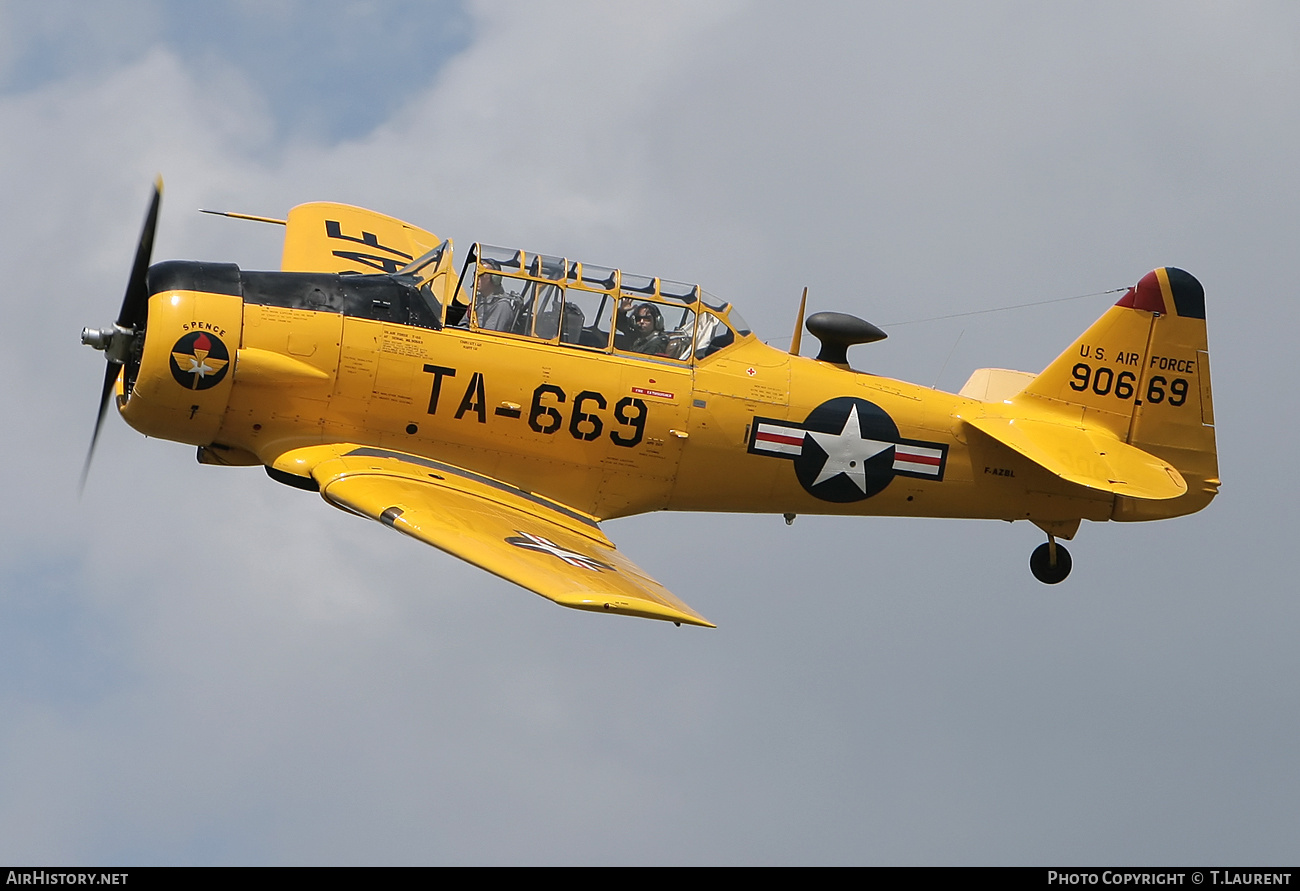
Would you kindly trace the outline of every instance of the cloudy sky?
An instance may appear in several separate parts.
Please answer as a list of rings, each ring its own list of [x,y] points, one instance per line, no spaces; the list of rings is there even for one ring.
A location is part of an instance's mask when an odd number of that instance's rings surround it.
[[[1292,510],[1300,495],[1286,450],[1297,440],[1294,252],[1300,233],[1300,10],[1293,3],[694,3],[220,2],[0,3],[0,254],[7,279],[0,436],[0,862],[70,864],[554,863],[1287,864],[1300,853],[1300,662]],[[1074,575],[1057,588],[1034,583],[1025,562],[1042,535],[1031,526],[970,522],[657,514],[606,524],[628,555],[719,626],[715,631],[568,611],[250,470],[197,466],[191,448],[143,438],[110,416],[84,498],[76,485],[93,423],[103,358],[78,344],[78,330],[116,315],[152,177],[161,171],[168,185],[155,255],[276,266],[280,230],[197,214],[200,206],[278,216],[305,200],[335,200],[378,208],[466,244],[481,239],[696,282],[736,302],[761,337],[786,347],[801,287],[813,308],[849,311],[889,328],[890,340],[854,351],[857,367],[955,390],[980,365],[1040,370],[1115,298],[1097,295],[1167,263],[1191,270],[1207,289],[1223,494],[1201,515],[1149,525],[1086,524],[1073,546]],[[916,325],[911,320],[1073,296],[1035,308]]]

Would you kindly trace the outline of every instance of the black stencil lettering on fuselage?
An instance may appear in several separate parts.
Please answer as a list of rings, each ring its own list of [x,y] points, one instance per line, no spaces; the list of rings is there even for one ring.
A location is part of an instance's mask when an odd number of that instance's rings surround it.
[[[541,384],[535,390],[528,420],[529,426],[534,432],[545,434],[553,434],[563,426],[562,415],[556,406],[566,402],[566,395],[560,387],[549,384]],[[556,400],[553,404],[544,403],[543,398],[549,396]]]
[[[607,400],[602,394],[592,391],[583,391],[575,398],[569,426],[570,433],[576,439],[584,441],[590,441],[599,437],[603,429],[603,423],[599,415],[585,411],[586,403],[590,402],[595,404],[599,409],[605,409],[607,405]]]
[[[631,448],[641,443],[644,437],[648,413],[648,406],[643,400],[631,397],[624,397],[615,406],[614,415],[618,424],[632,430],[632,436],[626,436],[617,430],[611,430],[610,439],[618,446]],[[630,409],[635,411],[635,414],[629,414]]]
[[[430,416],[435,414],[440,396],[442,381],[444,377],[455,377],[457,371],[452,368],[428,364],[423,365],[423,371],[434,375],[427,412]]]
[[[475,412],[479,423],[486,423],[486,413],[484,383],[483,375],[479,372],[474,372],[457,411],[455,415],[455,419],[460,419],[468,412]]]

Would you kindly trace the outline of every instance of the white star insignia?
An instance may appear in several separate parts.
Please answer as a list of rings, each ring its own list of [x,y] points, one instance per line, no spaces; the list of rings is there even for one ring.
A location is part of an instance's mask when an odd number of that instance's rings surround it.
[[[895,443],[862,438],[856,404],[851,410],[840,433],[836,434],[807,431],[808,435],[827,453],[827,458],[819,474],[811,485],[815,486],[840,474],[844,474],[865,494],[867,490],[865,461],[892,447]]]
[[[517,547],[549,554],[556,557],[571,566],[596,571],[614,568],[610,565],[589,556],[565,548],[542,536],[516,530],[520,535],[506,538],[506,542]]]
[[[186,369],[186,373],[198,374],[201,378],[207,375],[205,374],[213,373],[217,370],[201,359],[189,358],[190,368]]]

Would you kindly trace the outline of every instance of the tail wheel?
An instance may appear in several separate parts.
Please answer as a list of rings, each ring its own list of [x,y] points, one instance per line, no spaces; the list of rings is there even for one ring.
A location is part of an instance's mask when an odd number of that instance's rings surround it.
[[[1072,559],[1067,549],[1056,542],[1054,538],[1049,538],[1048,542],[1042,544],[1034,550],[1029,561],[1031,572],[1037,580],[1045,584],[1056,584],[1064,580],[1070,573],[1072,566]]]

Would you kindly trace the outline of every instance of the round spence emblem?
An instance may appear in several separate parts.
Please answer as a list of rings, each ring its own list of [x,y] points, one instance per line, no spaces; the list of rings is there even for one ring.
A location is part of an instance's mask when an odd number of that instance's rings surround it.
[[[213,334],[202,332],[192,332],[179,339],[172,349],[170,367],[174,379],[187,389],[201,390],[213,387],[222,381],[228,371],[230,363],[229,353],[223,342]]]

